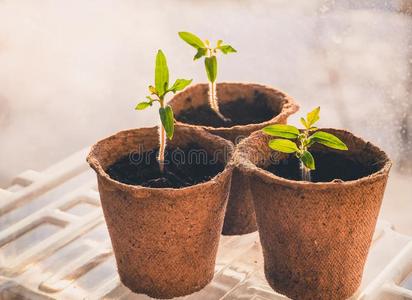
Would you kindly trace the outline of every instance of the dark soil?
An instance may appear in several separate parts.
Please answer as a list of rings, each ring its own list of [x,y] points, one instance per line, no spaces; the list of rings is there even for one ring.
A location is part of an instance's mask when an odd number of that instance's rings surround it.
[[[111,178],[117,181],[127,184],[155,188],[181,188],[197,184],[208,181],[224,170],[224,164],[214,161],[214,158],[197,145],[192,144],[183,148],[167,149],[165,155],[165,171],[161,173],[157,159],[158,149],[140,154],[132,154],[123,157],[109,167],[106,171]]]
[[[311,176],[312,182],[329,182],[335,180],[349,181],[358,179],[369,175],[377,171],[378,167],[377,166],[361,164],[360,162],[352,160],[342,155],[335,153],[314,152],[313,154],[316,165],[316,170],[311,171]],[[270,165],[266,170],[276,175],[290,180],[301,181],[300,161],[293,155],[290,155],[288,159],[275,164]]]
[[[211,109],[209,105],[205,105],[195,108],[186,109],[175,116],[178,121],[194,125],[199,125],[215,127],[231,127],[237,125],[258,124],[270,120],[280,112],[278,111],[274,111],[267,103],[265,96],[259,93],[255,95],[255,100],[252,102],[246,102],[245,99],[240,98],[232,102],[219,104],[220,111],[228,120],[223,120]]]

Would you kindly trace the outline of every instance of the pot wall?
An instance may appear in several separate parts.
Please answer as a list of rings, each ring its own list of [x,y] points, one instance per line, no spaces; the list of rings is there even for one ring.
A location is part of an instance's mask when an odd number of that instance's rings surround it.
[[[145,128],[120,132],[99,142],[92,149],[87,161],[97,173],[99,190],[104,214],[115,255],[121,281],[134,292],[147,294],[152,297],[169,298],[190,294],[202,288],[211,281],[214,273],[215,261],[231,180],[231,169],[228,167],[210,181],[185,188],[175,189],[168,188],[160,189],[148,188],[123,184],[111,179],[104,170],[122,156],[134,151],[147,151],[158,147],[157,128]],[[181,146],[191,142],[196,142],[210,153],[220,151],[219,160],[226,161],[231,155],[233,148],[229,142],[200,130],[176,126],[174,139],[169,143],[168,147]],[[224,156],[224,149],[228,157]]]
[[[259,130],[268,125],[273,124],[285,124],[289,116],[298,110],[298,106],[292,98],[279,90],[266,86],[257,84],[239,83],[217,83],[217,94],[219,103],[226,103],[234,101],[240,98],[250,102],[260,99],[265,98],[269,105],[275,111],[280,112],[271,119],[263,123],[244,125],[239,125],[227,128],[222,127],[216,128],[208,126],[193,125],[185,123],[179,122],[179,115],[182,111],[208,104],[208,84],[199,84],[193,85],[173,97],[169,104],[172,106],[178,124],[183,124],[190,127],[204,129],[211,133],[218,135],[236,144],[253,132]],[[256,221],[249,185],[249,179],[235,169],[233,176],[231,189],[222,233],[226,235],[234,235],[250,233],[257,230]]]
[[[259,231],[263,251],[266,278],[273,289],[294,299],[345,299],[352,295],[359,287],[365,262],[371,242],[383,196],[391,164],[387,156],[376,147],[345,131],[337,130],[325,130],[337,135],[348,145],[349,150],[343,154],[366,164],[376,164],[375,173],[357,180],[344,182],[312,183],[286,180],[257,167],[266,167],[269,163],[269,156],[274,154],[280,162],[287,156],[270,150],[267,144],[269,137],[259,132],[242,142],[236,155],[243,171],[251,175],[251,186]],[[320,145],[315,151],[334,151]]]

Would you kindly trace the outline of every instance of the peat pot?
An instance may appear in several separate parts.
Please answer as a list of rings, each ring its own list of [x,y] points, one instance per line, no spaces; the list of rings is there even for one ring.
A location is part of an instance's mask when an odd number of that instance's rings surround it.
[[[326,129],[322,130],[334,134],[347,144],[349,151],[333,150],[317,143],[311,148],[316,164],[316,170],[311,172],[312,182],[300,181],[299,162],[294,156],[273,151],[268,146],[268,142],[271,138],[260,131],[241,142],[235,154],[235,159],[241,170],[249,177],[264,258],[264,269],[267,280],[273,289],[293,299],[345,299],[352,295],[359,287],[365,262],[371,242],[380,208],[391,164],[386,154],[377,147],[344,130]]]
[[[165,172],[161,174],[156,158],[158,147],[158,128],[145,128],[122,131],[98,142],[92,148],[87,160],[97,174],[98,186],[103,210],[114,252],[121,281],[134,292],[143,293],[155,298],[170,298],[189,294],[201,289],[210,282],[214,274],[215,260],[229,192],[232,169],[225,164],[233,153],[233,147],[231,143],[199,129],[176,126],[173,140],[168,143],[166,151]]]
[[[217,97],[221,113],[231,121],[225,122],[210,109],[209,105],[207,84],[198,84],[191,86],[173,97],[169,104],[172,106],[177,123],[194,128],[203,128],[209,132],[231,141],[236,145],[239,141],[253,132],[271,124],[285,124],[289,116],[298,110],[298,106],[292,98],[278,90],[264,85],[241,83],[217,83]],[[248,180],[242,177],[238,169],[234,169],[232,184],[223,229],[223,234],[228,235],[246,234],[256,231],[256,220]]]

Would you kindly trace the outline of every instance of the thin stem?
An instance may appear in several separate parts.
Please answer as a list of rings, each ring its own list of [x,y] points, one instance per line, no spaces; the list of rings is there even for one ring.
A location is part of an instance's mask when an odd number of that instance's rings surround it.
[[[229,119],[223,116],[220,111],[217,99],[216,88],[216,82],[209,82],[209,104],[213,111],[222,119],[226,121],[229,120]]]
[[[300,153],[302,154],[306,151],[308,150],[307,142],[309,133],[309,132],[307,129],[303,131],[303,136],[299,138],[300,145],[299,146]],[[300,163],[301,175],[301,179],[304,181],[311,181],[311,170],[304,165],[302,161]]]
[[[164,171],[164,162],[166,143],[166,132],[162,123],[160,119],[159,132],[159,152],[158,157],[159,167],[162,174]],[[163,99],[160,99],[159,103],[160,103],[161,108],[164,108],[164,103]]]
[[[164,161],[165,151],[166,137],[166,133],[164,128],[161,124],[160,126],[159,139],[159,157],[158,155],[159,167],[162,174],[164,171]]]
[[[303,181],[309,181],[310,183],[311,179],[311,170],[309,169],[301,162],[300,165],[301,173],[301,177]]]
[[[216,88],[216,81],[212,82],[209,82],[209,104],[211,108],[222,120],[226,121],[230,121],[230,119],[226,118],[220,111],[218,103]],[[216,51],[215,49],[208,48],[208,57],[215,55]]]

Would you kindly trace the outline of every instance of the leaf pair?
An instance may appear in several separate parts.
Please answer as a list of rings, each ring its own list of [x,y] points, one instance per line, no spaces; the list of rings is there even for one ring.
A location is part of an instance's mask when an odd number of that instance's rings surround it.
[[[321,131],[317,131],[310,136],[308,132],[316,130],[318,129],[312,126],[320,119],[319,113],[321,112],[319,107],[307,114],[307,119],[301,118],[301,121],[305,128],[302,133],[298,128],[290,125],[280,124],[270,125],[262,129],[263,132],[271,136],[282,138],[280,139],[274,139],[269,141],[269,147],[274,150],[285,153],[294,153],[302,162],[305,166],[311,170],[315,170],[315,161],[312,155],[308,150],[314,143],[319,143],[331,148],[339,150],[348,150],[347,146],[337,137],[329,133]],[[298,144],[295,142],[290,140],[296,140]]]
[[[159,49],[156,57],[155,68],[155,86],[149,85],[149,91],[152,96],[146,96],[147,101],[144,101],[137,104],[135,108],[137,110],[143,110],[153,105],[153,102],[159,102],[160,106],[159,113],[162,124],[166,132],[167,137],[171,140],[173,138],[174,128],[174,121],[173,112],[170,106],[165,106],[164,98],[168,92],[176,93],[178,91],[182,90],[190,84],[193,80],[181,79],[177,79],[171,87],[169,87],[169,71],[166,58],[164,53]],[[155,98],[151,97],[155,95]]]
[[[348,150],[347,146],[338,138],[332,134],[325,132],[321,131],[317,131],[307,138],[308,143],[306,144],[309,146],[316,142],[337,150]],[[277,137],[281,137],[289,139],[297,139],[301,134],[297,128],[290,125],[276,124],[274,125],[270,125],[264,128],[263,127],[263,132],[269,135]],[[288,140],[284,140],[293,144],[297,147],[295,143]],[[285,153],[291,153],[290,151]]]
[[[289,140],[283,139],[274,139],[269,141],[269,147],[274,150],[285,153],[296,153],[296,155],[308,169],[313,170],[315,169],[315,161],[312,155],[309,151],[305,150],[301,151],[298,147],[296,143]]]
[[[225,54],[233,53],[237,52],[232,46],[227,44],[223,44],[222,40],[217,41],[216,47],[212,48],[211,49],[209,41],[202,41],[199,37],[192,33],[188,32],[179,32],[179,37],[191,46],[195,48],[197,51],[193,59],[196,60],[206,55],[204,63],[209,82],[215,82],[217,77],[217,63],[216,54],[218,50]]]
[[[234,53],[237,52],[232,46],[227,44],[223,44],[223,40],[218,40],[215,48],[211,48],[208,46],[210,46],[208,41],[204,42],[197,36],[195,34],[188,32],[179,32],[178,34],[180,38],[190,45],[191,46],[198,50],[197,51],[196,55],[194,56],[194,60],[201,58],[202,56],[206,56],[209,49],[210,50],[216,53],[216,50],[219,50],[224,54]]]
[[[307,114],[307,118],[305,120],[302,116],[300,119],[301,124],[308,130],[311,131],[316,130],[317,128],[312,126],[320,119],[320,107],[318,107],[316,108]]]

